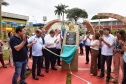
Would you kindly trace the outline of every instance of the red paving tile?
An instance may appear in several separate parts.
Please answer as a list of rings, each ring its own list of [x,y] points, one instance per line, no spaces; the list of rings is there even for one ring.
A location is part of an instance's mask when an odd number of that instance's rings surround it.
[[[80,70],[76,72],[74,71],[73,73],[78,76],[86,80],[87,81],[91,82],[93,84],[107,84],[105,82],[106,78],[102,79],[99,79],[95,77],[97,76],[92,76],[89,74],[89,70]],[[81,80],[72,75],[72,79],[71,84],[87,84],[87,82]],[[100,71],[97,73],[100,74]],[[110,83],[108,84],[112,84],[114,83]]]
[[[9,65],[7,65],[7,68],[1,68],[0,71],[0,80],[1,78],[0,84],[11,84],[12,79],[14,72],[14,68],[13,68]]]
[[[15,70],[14,66],[12,69],[11,65],[7,65],[7,68],[0,68],[0,79],[2,79],[0,82],[0,84],[11,84],[13,75]],[[31,64],[33,64],[29,62],[28,64],[30,68],[32,67]],[[8,61],[5,61],[5,64],[7,62],[8,64]],[[18,80],[18,82],[20,78],[19,76]]]
[[[33,80],[32,75],[32,73],[26,80],[26,82],[29,84],[66,84],[67,73],[70,71],[63,71],[59,68],[56,68],[59,70],[55,71],[50,69],[49,72],[50,73],[45,73],[45,69],[42,69],[42,74],[46,75],[43,77],[39,77],[38,75],[39,80]]]
[[[37,80],[33,80],[32,75],[31,73],[30,75],[26,80],[27,83],[30,84],[66,84],[67,73],[69,73],[69,71],[62,71],[61,68],[57,68],[59,69],[56,71],[50,69],[49,72],[50,73],[45,73],[45,69],[40,69],[42,70],[42,74],[46,75],[43,77],[37,77],[40,79],[36,81]],[[85,52],[84,55],[80,55],[79,53],[79,56],[83,56],[82,58],[82,59],[78,59],[78,68],[82,68],[82,70],[74,71],[72,71],[74,74],[90,82],[92,82],[92,84],[106,84],[105,82],[106,78],[102,79],[99,79],[95,77],[97,76],[92,76],[89,74],[89,70],[83,70],[84,68],[89,69],[90,67],[91,62],[90,60],[89,64],[85,64],[86,60],[86,59],[83,58],[84,56],[85,58]],[[11,84],[12,79],[14,72],[14,68],[13,68],[9,65],[7,65],[7,68],[1,68],[0,71],[0,79],[2,79],[2,81],[0,81],[0,84]],[[71,84],[87,84],[87,83],[77,78],[72,75],[71,78]],[[32,68],[32,63],[30,62],[28,62],[29,67]],[[120,75],[119,79],[119,83],[121,80],[122,72],[121,74],[120,72],[119,77]],[[7,62],[9,61],[5,61],[5,64],[9,63]],[[110,74],[114,77],[114,73]],[[99,76],[100,72],[100,70],[98,73]],[[114,84],[110,82],[109,84]],[[19,76],[18,81],[20,78]],[[30,60],[32,60],[31,57]],[[2,66],[1,63],[0,66]],[[112,66],[113,68],[113,63]],[[106,65],[105,66],[106,68]]]

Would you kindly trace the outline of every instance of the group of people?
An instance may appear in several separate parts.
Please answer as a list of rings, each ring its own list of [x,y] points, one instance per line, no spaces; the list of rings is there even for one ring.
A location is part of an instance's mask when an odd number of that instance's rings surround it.
[[[53,52],[58,54],[59,56],[61,51],[61,46],[63,39],[63,38],[59,29],[51,30],[46,36],[45,31],[46,30],[41,27],[40,28],[35,30],[35,33],[30,36],[27,35],[27,30],[25,26],[18,26],[16,29],[14,36],[12,32],[7,33],[9,38],[7,39],[9,43],[8,46],[9,46],[8,48],[10,53],[9,60],[10,58],[10,63],[12,67],[15,66],[15,72],[13,76],[12,83],[13,84],[17,84],[17,80],[20,74],[20,84],[28,84],[25,81],[26,70],[28,65],[28,57],[29,53],[28,53],[30,50],[30,54],[32,58],[32,75],[33,79],[38,80],[40,79],[36,76],[38,76],[44,77],[44,76],[41,72],[41,68],[44,68],[45,68],[45,72],[48,73],[49,71],[49,67],[51,62],[51,69],[54,70],[58,70],[55,67],[56,64],[60,66],[61,66],[61,62],[60,57],[58,57],[48,51],[49,50]],[[45,58],[45,67],[44,67],[43,62],[43,58]],[[2,46],[3,45],[1,41],[0,42],[0,46]],[[2,63],[4,67],[6,67],[3,62]],[[36,66],[37,68],[37,75],[36,74]],[[0,51],[2,50],[1,48]],[[47,48],[48,50],[46,50]],[[3,57],[2,55],[1,57]]]
[[[33,79],[38,80],[40,79],[36,76],[38,76],[44,77],[44,76],[41,72],[41,68],[45,68],[45,73],[49,73],[49,67],[51,62],[51,69],[53,70],[57,70],[55,66],[56,64],[60,66],[61,66],[60,61],[61,63],[60,57],[57,56],[48,51],[49,50],[59,55],[60,55],[63,38],[61,34],[61,31],[57,29],[53,30],[53,29],[48,33],[50,34],[45,34],[45,29],[41,28],[35,30],[35,33],[28,37],[27,32],[27,30],[25,26],[18,26],[16,29],[14,36],[12,32],[7,33],[9,38],[7,39],[9,42],[8,47],[10,54],[10,63],[12,67],[15,66],[15,72],[13,76],[12,83],[13,84],[17,84],[17,80],[20,74],[21,77],[20,82],[20,84],[27,84],[25,81],[26,70],[28,65],[28,52],[30,51],[30,55],[32,58],[33,63],[32,64],[32,75]],[[86,49],[86,63],[84,64],[88,64],[89,62],[89,51],[91,54],[91,61],[90,74],[97,77],[98,78],[104,78],[105,62],[106,60],[107,68],[107,72],[106,83],[109,83],[109,81],[116,83],[118,82],[119,74],[119,69],[121,66],[121,70],[123,74],[122,76],[122,80],[121,84],[126,84],[126,33],[124,30],[118,29],[116,32],[116,36],[112,35],[111,32],[110,28],[104,28],[104,29],[94,33],[94,35],[90,34],[93,32],[89,30],[88,30],[86,35],[84,39],[80,33],[80,35],[79,39],[80,47],[80,54],[84,54],[83,49],[83,41],[86,42],[85,51]],[[1,39],[0,42],[0,61],[1,61],[4,68],[6,68],[6,67],[3,60],[3,50],[2,48],[3,44]],[[115,73],[115,78],[110,80],[111,69],[112,59],[113,57],[114,68],[113,72]],[[101,69],[101,72],[99,76],[97,76],[97,72],[97,71]],[[45,59],[45,67],[44,67],[43,63],[43,59]],[[36,66],[37,68],[37,75],[36,74]]]
[[[123,74],[122,76],[122,80],[120,84],[126,84],[126,32],[124,30],[118,29],[116,32],[116,36],[112,35],[111,32],[110,28],[107,27],[102,30],[100,30],[93,35],[90,33],[93,31],[88,30],[87,33],[87,37],[86,35],[84,39],[83,40],[81,33],[80,36],[79,40],[80,42],[80,54],[83,54],[83,50],[82,41],[86,42],[85,51],[86,49],[86,63],[84,64],[88,64],[89,62],[89,51],[91,54],[91,64],[90,71],[89,73],[94,76],[97,76],[98,79],[99,78],[104,78],[105,65],[105,61],[106,61],[107,67],[107,72],[106,83],[110,83],[108,82],[110,81],[114,83],[117,83],[118,82],[119,74],[119,70],[121,66],[121,70]],[[111,69],[112,59],[113,58],[114,67],[114,71],[115,75],[114,79],[112,79],[110,80]],[[101,72],[99,76],[98,77],[97,75],[97,71],[100,70],[101,68]]]

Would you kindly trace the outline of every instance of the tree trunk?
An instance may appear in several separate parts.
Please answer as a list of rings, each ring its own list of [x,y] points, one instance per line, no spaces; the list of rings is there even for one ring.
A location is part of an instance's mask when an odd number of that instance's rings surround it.
[[[58,15],[58,19],[60,20],[60,15]]]
[[[62,19],[64,22],[64,12],[63,15]]]
[[[75,19],[75,24],[77,24],[77,19]]]
[[[0,39],[2,39],[2,12],[1,7],[3,6],[0,5],[0,35]],[[0,3],[1,5],[1,0],[0,1]]]

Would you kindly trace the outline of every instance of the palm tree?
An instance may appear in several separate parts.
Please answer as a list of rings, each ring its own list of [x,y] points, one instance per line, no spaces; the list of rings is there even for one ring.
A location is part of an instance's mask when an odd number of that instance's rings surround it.
[[[5,0],[0,0],[0,39],[2,39],[2,12],[1,8],[2,10],[2,5],[6,6],[10,4],[4,1]]]
[[[54,11],[56,16],[57,13],[60,20],[60,15],[63,15],[63,22],[64,20],[64,13],[66,12],[66,8],[69,7],[69,6],[62,4],[59,5],[58,3],[58,6],[55,6],[56,10]]]
[[[60,15],[62,15],[62,9],[61,5],[57,4],[59,5],[54,7],[57,9],[54,11],[55,15],[58,14],[58,19],[60,19]]]
[[[62,11],[63,15],[63,22],[64,20],[64,13],[66,12],[66,8],[69,7],[69,6],[61,4]]]

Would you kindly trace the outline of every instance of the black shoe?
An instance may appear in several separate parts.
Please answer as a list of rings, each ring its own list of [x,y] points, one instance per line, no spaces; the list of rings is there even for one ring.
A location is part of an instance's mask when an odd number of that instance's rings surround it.
[[[7,68],[8,67],[4,65],[3,68]]]
[[[41,68],[46,68],[43,66],[41,66]]]
[[[46,69],[46,73],[50,72],[48,71],[50,70]]]
[[[109,83],[109,79],[107,77],[106,82],[107,83]]]
[[[88,64],[88,62],[84,63],[87,64]]]
[[[58,70],[54,67],[51,69],[56,70]]]
[[[41,74],[37,74],[37,76],[45,77],[44,76],[44,75],[40,73]]]
[[[104,78],[104,76],[100,76],[102,75],[98,76],[96,77],[98,78]]]
[[[33,77],[33,79],[38,80],[40,80],[36,77],[37,76]]]
[[[26,82],[23,84],[28,84]]]
[[[32,69],[28,68],[27,71],[31,70]]]
[[[58,64],[58,66],[63,66],[60,64]]]

